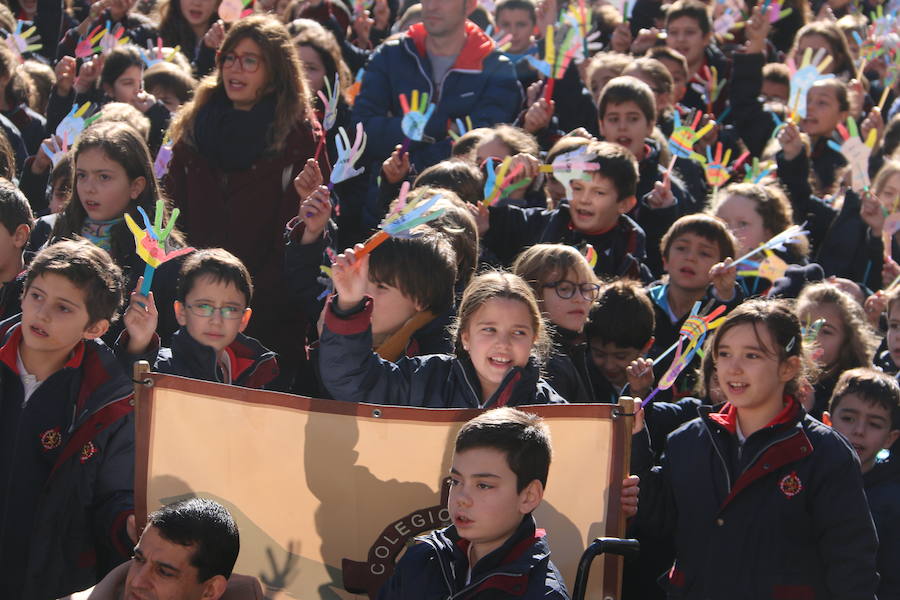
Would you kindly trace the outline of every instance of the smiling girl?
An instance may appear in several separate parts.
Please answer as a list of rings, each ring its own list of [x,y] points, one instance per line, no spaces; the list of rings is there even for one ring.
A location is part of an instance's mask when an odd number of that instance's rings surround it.
[[[540,375],[539,359],[547,354],[549,341],[537,301],[528,284],[518,276],[501,272],[488,272],[474,278],[463,294],[454,328],[455,355],[433,355],[410,358],[404,357],[395,362],[382,360],[372,351],[371,324],[372,298],[364,295],[368,279],[368,255],[356,258],[362,244],[338,256],[331,269],[335,292],[325,307],[324,327],[320,340],[320,371],[324,384],[335,399],[358,402],[440,408],[480,408],[565,402]]]
[[[807,362],[799,320],[783,301],[751,300],[731,312],[707,346],[706,360],[711,360],[727,403],[722,408],[700,407],[701,416],[670,435],[662,465],[641,474],[640,526],[674,538],[676,559],[664,585],[670,597],[835,598],[847,597],[874,598],[878,581],[875,564],[877,540],[863,489],[859,462],[845,438],[808,415],[796,398]]]

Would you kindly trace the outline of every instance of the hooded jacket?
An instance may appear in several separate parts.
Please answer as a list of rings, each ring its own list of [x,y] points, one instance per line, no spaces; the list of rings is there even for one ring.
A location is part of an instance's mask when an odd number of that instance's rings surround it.
[[[468,558],[469,540],[461,539],[454,525],[417,539],[420,543],[409,548],[398,563],[395,572],[379,592],[378,600],[403,600],[407,599],[426,600],[492,600],[507,599],[528,600],[559,600],[570,598],[560,573],[550,559],[550,550],[544,529],[536,529],[534,517],[530,514],[525,516],[514,534],[500,547],[479,560],[472,569],[470,582],[466,581],[469,569]]]

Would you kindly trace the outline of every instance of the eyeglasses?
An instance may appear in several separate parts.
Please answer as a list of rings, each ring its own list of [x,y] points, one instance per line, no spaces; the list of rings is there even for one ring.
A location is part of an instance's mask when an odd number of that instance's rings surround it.
[[[573,298],[577,289],[585,300],[594,301],[599,298],[600,285],[593,283],[584,283],[580,284],[566,280],[560,280],[555,282],[544,284],[544,288],[553,288],[558,296],[562,299],[569,299]]]
[[[224,55],[222,62],[223,68],[233,68],[236,63],[240,66],[242,71],[249,73],[253,73],[257,71],[262,61],[261,57],[255,54],[250,54],[238,55],[231,53]]]
[[[184,304],[192,314],[202,318],[210,318],[218,311],[224,320],[233,320],[241,318],[244,313],[247,309],[230,306],[225,306],[218,308],[206,303],[201,303],[197,304]]]

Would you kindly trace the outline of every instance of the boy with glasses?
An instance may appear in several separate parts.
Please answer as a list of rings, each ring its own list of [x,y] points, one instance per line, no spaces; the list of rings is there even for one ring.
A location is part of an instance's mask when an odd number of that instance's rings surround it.
[[[277,376],[278,370],[275,353],[262,346],[258,341],[243,334],[251,316],[252,281],[247,269],[237,257],[219,247],[194,252],[185,261],[180,274],[174,310],[180,329],[173,335],[171,348],[162,348],[156,331],[158,316],[152,292],[146,297],[135,291],[124,317],[125,329],[116,344],[117,354],[129,370],[135,360],[146,360],[152,364],[154,371],[186,377],[253,388],[262,388]]]

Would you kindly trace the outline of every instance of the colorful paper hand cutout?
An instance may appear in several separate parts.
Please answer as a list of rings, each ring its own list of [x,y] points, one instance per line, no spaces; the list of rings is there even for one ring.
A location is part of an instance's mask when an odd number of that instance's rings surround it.
[[[788,105],[792,113],[804,118],[806,114],[806,98],[809,90],[816,82],[834,77],[832,73],[827,74],[823,73],[831,63],[832,59],[830,55],[826,56],[825,49],[821,48],[813,55],[812,48],[806,48],[799,67],[795,66],[793,59],[789,59],[787,64],[792,73]]]
[[[69,149],[67,137],[65,136],[61,137],[51,136],[51,141],[49,145],[45,142],[40,145],[42,149],[50,159],[54,168],[67,154]]]
[[[851,171],[851,188],[859,194],[871,184],[868,173],[870,155],[876,142],[878,134],[875,128],[871,129],[864,142],[860,135],[855,119],[851,116],[847,120],[847,128],[842,124],[836,125],[844,141],[840,145],[832,140],[828,140],[829,147],[842,154],[846,159]]]
[[[322,102],[324,107],[324,115],[322,125],[325,131],[329,131],[334,125],[336,121],[340,90],[339,74],[335,72],[334,81],[333,86],[326,77],[324,81],[327,92],[327,96],[320,90],[316,91],[318,96]]]
[[[337,153],[337,159],[331,172],[329,190],[336,184],[361,174],[365,168],[355,168],[356,164],[361,158],[365,150],[367,138],[363,125],[360,121],[356,127],[356,138],[351,148],[349,137],[343,126],[338,128],[338,136],[334,137]]]
[[[808,236],[809,231],[803,229],[804,225],[794,225],[774,236],[766,242],[743,256],[733,261],[734,264],[738,264],[755,255],[766,250],[775,250],[786,251],[786,244],[795,243],[804,237]]]
[[[159,63],[168,61],[172,61],[176,53],[180,51],[180,45],[170,50],[167,57],[163,44],[162,37],[157,37],[155,48],[151,39],[146,41],[147,52],[139,48],[140,55],[144,63],[147,68]]]
[[[752,163],[749,165],[744,165],[745,173],[744,182],[755,183],[760,183],[765,177],[769,175],[775,170],[773,161],[760,162],[758,158],[754,157]]]
[[[714,122],[709,122],[698,131],[697,128],[702,117],[702,113],[698,111],[695,116],[693,123],[689,126],[683,125],[677,110],[674,113],[674,127],[673,132],[669,140],[669,148],[677,157],[694,159],[700,162],[704,162],[704,157],[693,150],[693,146],[714,127]]]
[[[400,103],[404,113],[401,123],[401,127],[404,134],[409,140],[417,141],[421,141],[424,136],[425,128],[436,107],[434,104],[429,104],[429,95],[424,92],[420,93],[417,89],[411,92],[411,104],[407,99],[406,95],[401,93],[399,96]]]
[[[241,18],[252,14],[253,10],[249,8],[253,0],[222,0],[218,9],[218,16],[226,23],[233,23]]]
[[[568,23],[558,23],[556,27],[548,25],[544,41],[542,59],[530,54],[525,59],[540,73],[548,80],[544,90],[544,97],[548,102],[552,98],[554,83],[556,79],[562,78],[571,61],[581,49],[581,44],[577,43],[576,36],[579,26],[573,26]]]
[[[40,50],[42,46],[39,35],[35,35],[36,26],[18,19],[15,30],[6,39],[7,45],[21,58],[26,53]],[[24,26],[29,25],[27,29]]]
[[[474,128],[470,116],[466,116],[464,121],[460,118],[455,119],[456,131],[452,128],[448,129],[448,134],[455,143],[461,137]]]
[[[80,106],[74,105],[68,114],[59,124],[56,129],[55,133],[59,138],[74,141],[86,127],[98,117],[99,113],[90,110],[92,105],[91,102],[86,102]]]
[[[591,244],[586,244],[582,250],[582,254],[585,258],[592,270],[595,268],[598,261],[598,255],[596,251]]]
[[[756,268],[749,270],[741,270],[736,273],[740,276],[755,276],[774,282],[784,276],[788,268],[788,264],[770,250],[765,250],[766,257],[758,263],[751,263],[747,260],[742,263],[749,266],[753,266]]]
[[[162,179],[168,171],[168,165],[171,160],[173,143],[167,132],[154,161],[154,173],[157,179]]]
[[[591,172],[599,169],[599,164],[591,161],[596,157],[587,153],[586,147],[582,146],[572,151],[558,155],[550,165],[542,165],[539,172],[552,173],[555,179],[564,185],[570,198],[572,193],[571,182],[575,179],[590,181],[592,176]]]
[[[706,148],[707,158],[705,165],[705,174],[708,184],[717,189],[728,182],[731,176],[727,168],[731,155],[731,149],[726,149],[723,160],[723,148],[721,142],[718,142],[716,146],[716,153],[714,158],[709,146]]]
[[[496,205],[501,199],[507,196],[516,190],[530,183],[530,179],[523,179],[513,185],[512,181],[524,168],[524,164],[520,163],[509,172],[512,161],[512,157],[505,157],[495,172],[493,159],[487,159],[486,168],[487,175],[484,190],[484,204],[488,206]]]
[[[128,43],[129,38],[124,36],[126,29],[120,24],[113,25],[109,20],[107,20],[103,35],[100,39],[98,44],[103,54],[107,53],[113,49],[118,45]]]
[[[125,214],[126,223],[134,236],[137,253],[146,264],[143,282],[140,293],[146,296],[150,292],[155,269],[165,262],[193,251],[194,249],[189,247],[166,253],[164,244],[174,228],[180,209],[174,209],[167,225],[163,226],[162,222],[165,204],[160,200],[156,203],[155,220],[151,226],[149,217],[142,207],[137,207],[146,225],[143,231],[128,213]]]
[[[75,48],[75,56],[78,58],[88,58],[100,52],[101,48],[97,44],[101,38],[105,35],[106,31],[102,26],[98,25],[85,37],[80,39]]]
[[[410,231],[417,226],[431,221],[444,214],[445,209],[431,210],[441,197],[440,193],[430,197],[408,202],[409,182],[405,181],[402,186],[395,209],[382,221],[378,231],[366,241],[363,248],[356,254],[357,258],[361,258],[373,250],[390,237],[413,237]]]

